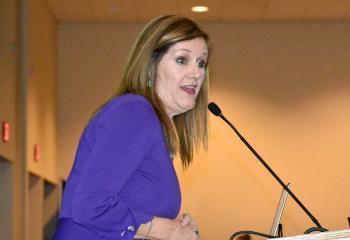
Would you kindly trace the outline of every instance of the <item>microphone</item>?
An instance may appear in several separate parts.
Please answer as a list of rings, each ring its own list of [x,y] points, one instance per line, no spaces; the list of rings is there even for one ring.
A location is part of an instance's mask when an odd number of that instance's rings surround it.
[[[221,114],[221,109],[213,102],[212,102],[208,104],[208,108],[210,111],[212,113],[216,116],[220,116]]]
[[[319,222],[317,220],[311,213],[301,202],[287,186],[278,176],[269,166],[262,158],[245,139],[238,131],[233,125],[231,122],[229,122],[221,112],[221,109],[213,102],[212,102],[208,104],[208,108],[212,114],[213,114],[222,118],[235,132],[238,136],[249,149],[255,156],[264,166],[272,175],[279,183],[290,195],[303,210],[310,218],[316,225],[319,230],[322,231],[328,231],[327,229],[323,228]]]

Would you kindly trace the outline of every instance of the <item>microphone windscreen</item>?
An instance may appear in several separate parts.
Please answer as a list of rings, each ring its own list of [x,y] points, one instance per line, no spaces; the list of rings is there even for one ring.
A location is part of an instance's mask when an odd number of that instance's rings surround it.
[[[213,102],[212,102],[208,104],[208,108],[210,111],[212,113],[217,116],[219,116],[221,113],[221,111],[219,107]]]

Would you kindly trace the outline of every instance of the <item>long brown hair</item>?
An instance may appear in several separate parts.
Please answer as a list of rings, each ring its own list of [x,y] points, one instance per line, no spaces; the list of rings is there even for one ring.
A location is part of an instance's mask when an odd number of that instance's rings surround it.
[[[193,158],[193,149],[203,145],[206,150],[208,137],[207,122],[208,85],[208,67],[206,70],[206,76],[201,89],[196,99],[195,107],[190,111],[174,116],[173,122],[169,118],[162,102],[158,96],[153,86],[157,78],[157,67],[161,59],[171,46],[181,41],[190,40],[196,38],[203,38],[208,45],[209,36],[201,30],[197,24],[190,19],[180,16],[170,15],[159,17],[153,20],[146,25],[139,35],[133,47],[131,52],[119,86],[111,98],[96,110],[95,114],[109,101],[115,97],[127,93],[132,93],[144,96],[150,102],[157,114],[163,126],[165,139],[170,152],[175,155],[179,151],[183,167],[186,168],[191,162]]]

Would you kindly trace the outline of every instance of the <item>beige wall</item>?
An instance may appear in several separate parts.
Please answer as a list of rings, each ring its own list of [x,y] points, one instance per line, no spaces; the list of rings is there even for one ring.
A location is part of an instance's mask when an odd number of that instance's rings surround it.
[[[18,175],[14,168],[18,168],[18,157],[16,153],[17,131],[17,126],[18,122],[16,118],[17,96],[17,69],[18,52],[16,48],[18,41],[17,26],[18,22],[17,1],[0,1],[0,94],[1,98],[0,105],[0,133],[2,139],[2,121],[10,122],[10,140],[7,144],[0,140],[0,227],[0,239],[13,239],[16,235],[16,230],[18,229],[19,201],[15,194],[19,193],[15,187]],[[5,159],[11,162],[3,161]]]
[[[41,239],[43,234],[43,225],[48,222],[43,220],[44,210],[48,209],[44,198],[43,185],[57,181],[56,158],[56,35],[56,23],[48,8],[46,0],[39,0],[21,1],[11,0],[9,1],[1,1],[0,6],[0,93],[2,99],[0,103],[0,122],[7,121],[11,124],[11,134],[10,143],[4,144],[0,139],[0,155],[11,160],[11,164],[1,162],[0,171],[2,183],[0,187],[0,221],[1,225],[0,234],[0,239]],[[35,163],[33,156],[33,144],[39,144],[41,151],[41,159]],[[34,188],[33,178],[38,179],[37,183]],[[54,209],[58,209],[58,203]]]
[[[233,24],[207,24],[203,26],[211,34],[213,54],[211,61],[211,88],[210,99],[218,103],[226,115],[279,175],[287,182],[291,182],[295,193],[325,227],[335,230],[348,228],[346,217],[350,215],[348,175],[350,168],[348,148],[350,113],[350,44],[350,23],[253,23],[249,24],[237,23]],[[176,163],[183,194],[182,212],[191,212],[199,223],[203,240],[225,239],[238,230],[249,229],[267,233],[270,229],[281,188],[224,123],[218,118],[210,117],[211,126],[209,151],[199,153],[190,169],[183,173],[177,159]],[[130,47],[142,25],[82,24],[67,24],[58,26],[58,79],[58,118],[59,132],[58,149],[60,175],[66,177],[72,164],[79,137],[90,113],[104,100],[110,96],[120,77]],[[283,221],[285,234],[291,235],[300,233],[314,225],[289,197]]]
[[[1,1],[0,4],[0,72],[0,95],[2,99],[0,102],[0,117],[1,137],[2,139],[2,122],[5,121],[10,124],[10,140],[8,143],[4,143],[1,139],[0,144],[0,155],[1,155],[11,161],[15,161],[15,149],[16,121],[16,70],[17,56],[16,52],[17,30],[17,25],[16,1]]]
[[[80,136],[82,130],[92,112],[104,101],[112,94],[120,76],[130,47],[140,27],[136,25],[74,25],[58,24],[58,90],[57,94],[58,98],[58,127],[59,131],[58,148],[59,169],[61,176],[67,176],[69,172],[75,153],[75,148]]]
[[[28,88],[27,97],[27,114],[28,118],[27,125],[27,133],[28,139],[27,146],[28,168],[31,172],[43,177],[52,182],[57,182],[56,169],[56,76],[56,23],[49,10],[45,0],[32,0],[28,2],[28,30],[28,80],[27,84]],[[34,162],[34,145],[39,143],[41,155],[41,159]]]

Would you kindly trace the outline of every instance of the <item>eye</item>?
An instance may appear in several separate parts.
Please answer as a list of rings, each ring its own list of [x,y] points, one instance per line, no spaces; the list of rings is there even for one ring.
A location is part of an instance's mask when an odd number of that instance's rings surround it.
[[[200,61],[197,61],[197,66],[200,68],[205,68],[206,66],[206,61],[202,60],[198,60]]]
[[[178,64],[182,64],[182,65],[187,63],[187,59],[185,57],[181,56],[179,57],[178,58],[177,56],[176,61]]]

